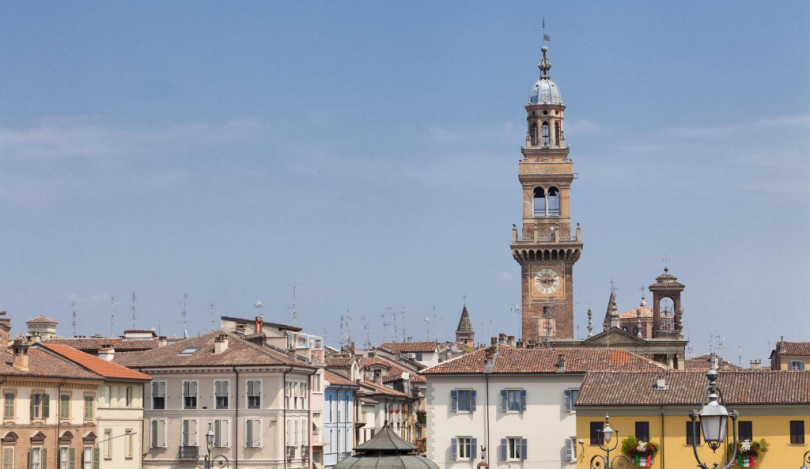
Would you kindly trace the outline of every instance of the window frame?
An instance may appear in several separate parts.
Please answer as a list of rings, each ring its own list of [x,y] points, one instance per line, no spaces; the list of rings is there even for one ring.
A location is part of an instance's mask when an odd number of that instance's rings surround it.
[[[3,456],[2,467],[4,469],[14,469],[15,456],[15,452],[16,446],[2,446],[3,450],[2,455]],[[10,458],[7,457],[10,453]]]
[[[226,410],[230,409],[230,380],[224,379],[226,380],[215,380],[213,386],[214,387],[213,392],[213,406],[215,410]],[[225,395],[223,396],[217,394],[217,383],[225,383]],[[218,399],[224,396],[225,402],[224,407],[220,407]]]
[[[166,419],[151,419],[150,428],[150,448],[164,448],[167,446],[166,437]],[[161,434],[161,428],[162,426],[162,439],[160,438]]]
[[[527,439],[519,436],[517,437],[506,437],[507,448],[506,451],[506,462],[526,461]]]
[[[650,436],[650,425],[649,421],[635,421],[634,430],[635,430],[634,437],[639,440],[646,442],[649,442]],[[641,438],[642,435],[646,438]]]
[[[134,387],[132,386],[126,386],[125,391],[125,406],[128,408],[132,407],[132,406],[134,399]]]
[[[103,460],[107,461],[112,459],[112,429],[104,429],[102,435],[103,433],[103,441],[99,442],[103,444]]]
[[[469,388],[460,388],[451,390],[451,401],[453,401],[453,411],[458,414],[461,413],[473,413],[476,408],[476,390]],[[461,405],[462,401],[461,396],[464,395],[468,397],[464,401],[466,405],[463,409]]]
[[[229,434],[230,435],[230,418],[217,418],[213,420],[214,441],[213,446],[215,448],[230,448]],[[224,421],[225,427],[224,431],[222,428],[222,424]],[[223,435],[225,441],[223,445]]]
[[[58,448],[58,460],[57,465],[58,469],[69,469],[70,465],[70,460],[69,453],[70,447],[68,446],[60,445]]]
[[[576,409],[575,405],[577,397],[579,392],[579,388],[571,388],[564,390],[564,410],[572,414],[576,414]]]
[[[476,439],[470,436],[460,436],[455,438],[457,451],[455,460],[471,460],[477,457],[476,445],[477,443]]]
[[[17,392],[13,389],[4,389],[3,394],[3,398],[4,402],[3,407],[3,421],[15,421],[16,419]],[[10,406],[11,414],[9,417],[7,411]],[[9,405],[9,399],[11,403],[9,407]],[[11,399],[8,397],[11,396]]]
[[[254,379],[248,379],[245,384],[246,390],[246,397],[245,401],[246,409],[261,409],[262,385],[262,381],[259,377]],[[251,392],[256,392],[256,383],[258,383],[258,394],[251,394]],[[258,402],[254,404],[251,404],[251,399],[258,399]]]
[[[32,469],[47,469],[42,467],[43,466],[42,462],[43,450],[43,446],[32,446],[29,451],[30,451],[30,463],[29,467]]]
[[[92,469],[93,465],[93,447],[86,445],[82,447],[82,469]]]
[[[199,429],[198,420],[195,418],[181,418],[181,446],[188,447],[199,447]],[[191,425],[185,422],[194,422],[193,442],[191,436]]]
[[[199,396],[199,386],[197,380],[183,380],[182,382],[183,410],[195,410],[198,408]],[[193,406],[190,406],[189,402],[193,398]],[[194,393],[191,395],[192,384]]]
[[[35,390],[30,395],[30,419],[32,422],[37,421],[45,421],[48,417],[45,411],[46,406],[45,401],[50,399],[45,397],[49,395],[41,390]]]
[[[262,448],[262,437],[261,418],[245,418],[245,448]],[[250,430],[251,441],[248,440],[249,427],[254,426],[256,427]],[[258,439],[253,434],[254,430],[258,430]],[[289,425],[288,427],[288,433],[290,430]],[[253,442],[257,442],[254,446]]]
[[[749,420],[738,420],[737,425],[738,423],[738,440],[742,441],[746,440],[751,441],[753,440],[753,421]],[[744,428],[747,438],[743,438],[743,434]]]
[[[63,421],[69,421],[71,412],[70,405],[72,397],[71,393],[59,393],[59,419]],[[63,402],[63,397],[67,397],[67,403]]]
[[[126,428],[124,432],[124,459],[129,460],[133,459],[134,449],[134,430],[130,428]]]
[[[801,371],[805,370],[806,366],[804,361],[802,360],[789,360],[787,366],[787,370],[796,371]]]
[[[805,445],[805,434],[804,436],[805,429],[804,420],[790,420],[790,445]],[[794,433],[794,427],[797,430]]]
[[[83,418],[85,422],[90,422],[96,419],[96,411],[95,406],[96,398],[95,394],[85,393],[83,396],[83,401],[84,405],[83,410]],[[89,413],[89,418],[87,417]]]
[[[702,432],[700,423],[696,421],[694,427],[693,427],[693,423],[690,419],[686,423],[686,445],[690,446],[693,445],[693,439],[696,438],[696,440],[694,443],[695,447],[701,445],[701,434]],[[697,435],[693,435],[693,428],[697,428],[696,429]]]
[[[604,443],[604,435],[603,431],[604,427],[604,421],[589,421],[590,439],[590,446],[596,446],[600,445]]]

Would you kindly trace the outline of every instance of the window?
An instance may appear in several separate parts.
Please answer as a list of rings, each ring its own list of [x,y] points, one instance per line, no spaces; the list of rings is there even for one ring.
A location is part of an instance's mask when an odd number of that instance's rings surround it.
[[[182,446],[197,446],[197,420],[184,419],[182,422]]]
[[[802,420],[800,421],[790,421],[790,444],[805,444],[804,431],[804,421]]]
[[[228,397],[229,387],[229,381],[215,381],[215,409],[228,409],[229,407]]]
[[[701,445],[701,428],[700,423],[696,421],[694,427],[692,421],[686,421],[686,445]]]
[[[805,369],[805,365],[804,361],[798,360],[792,360],[788,362],[788,370],[803,370]]]
[[[103,442],[102,440],[104,455],[104,460],[112,460],[112,429],[105,429],[103,432]]]
[[[525,460],[527,456],[527,440],[519,437],[510,437],[508,438],[501,439],[501,443],[499,449],[500,459],[506,461],[512,461]]]
[[[15,398],[16,396],[14,392],[5,391],[4,394],[4,419],[15,419]]]
[[[163,381],[159,382],[152,382],[152,409],[157,410],[166,409],[166,382]]]
[[[536,147],[538,140],[538,131],[537,124],[533,123],[530,130],[531,138],[531,144]]]
[[[420,361],[424,360],[423,359],[423,354],[421,352],[417,352],[416,354],[415,352],[415,360]]]
[[[84,395],[84,420],[89,421],[93,420],[94,416],[94,410],[95,396],[91,395]]]
[[[534,217],[544,217],[546,214],[545,193],[543,188],[538,187],[533,190],[534,210]]]
[[[59,415],[61,420],[68,420],[70,417],[70,394],[60,394],[60,400]]]
[[[58,465],[59,469],[69,469],[69,461],[70,463],[68,447],[63,446],[59,448],[59,458]]]
[[[548,193],[548,216],[553,217],[560,215],[560,198],[558,189],[555,187],[550,187]]]
[[[105,385],[100,388],[99,395],[99,406],[105,408],[109,408],[111,404],[110,401],[110,386]]]
[[[604,422],[599,421],[597,422],[590,422],[590,445],[599,445],[603,443],[604,434],[602,433]]]
[[[47,450],[39,447],[34,447],[29,450],[29,469],[43,469],[47,467]]]
[[[3,464],[2,469],[14,469],[14,447],[3,447]]]
[[[228,447],[229,427],[229,421],[226,419],[216,419],[213,426],[214,428],[214,446],[219,448]]]
[[[151,447],[166,447],[165,428],[166,420],[151,420]]]
[[[125,459],[133,459],[133,429],[125,429],[124,446],[124,455]]]
[[[261,446],[261,438],[260,419],[248,419],[245,421],[246,427],[246,447],[252,448]],[[288,433],[290,429],[290,426],[288,426]]]
[[[526,410],[526,390],[501,390],[500,395],[500,403],[501,411],[506,412],[521,412]]]
[[[322,376],[318,373],[313,376],[313,392],[320,393],[322,392],[321,385]]]
[[[471,412],[475,411],[476,403],[475,404],[476,390],[451,390],[451,409],[456,412]]]
[[[199,350],[199,348],[186,348],[178,355],[182,356],[186,356],[194,354],[195,352]]]
[[[575,405],[579,390],[577,389],[570,389],[564,391],[564,407],[566,411],[573,413],[576,411]]]
[[[468,437],[451,438],[451,459],[475,459],[477,456],[477,439]]]
[[[82,459],[82,463],[83,469],[92,469],[95,461],[97,464],[98,458],[97,448],[95,452],[91,446],[85,446],[83,449]]]
[[[542,142],[543,146],[548,146],[550,138],[549,137],[549,126],[548,122],[543,122],[542,127]]]
[[[752,421],[738,421],[738,433],[740,441],[747,440],[751,441],[753,438],[752,425]]]
[[[247,384],[247,409],[259,409],[261,406],[261,380],[248,380],[246,384]]]
[[[30,415],[32,420],[37,419],[47,419],[49,416],[49,395],[42,393],[35,393],[31,395],[31,411]]]
[[[577,461],[577,443],[575,437],[571,437],[565,440],[565,459],[569,462],[573,463]]]
[[[183,381],[182,385],[183,387],[183,395],[184,409],[196,409],[197,405],[197,381]]]
[[[649,442],[650,437],[649,428],[649,422],[643,421],[636,421],[635,424],[635,438],[642,441]]]
[[[127,386],[126,389],[125,400],[125,404],[127,408],[131,407],[132,406],[133,394],[133,387],[131,386]]]

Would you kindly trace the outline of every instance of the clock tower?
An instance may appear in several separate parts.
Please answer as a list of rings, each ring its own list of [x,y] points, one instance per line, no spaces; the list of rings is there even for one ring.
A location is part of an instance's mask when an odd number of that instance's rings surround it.
[[[570,209],[570,188],[575,175],[564,133],[564,106],[558,86],[550,79],[551,64],[546,56],[548,49],[545,45],[541,48],[543,56],[539,64],[540,77],[532,89],[528,103],[525,107],[527,114],[527,134],[518,173],[522,191],[522,226],[513,226],[511,250],[514,258],[521,265],[522,307],[522,337],[525,342],[544,342],[548,340],[573,338],[573,264],[579,259],[582,249],[579,225],[572,229]]]

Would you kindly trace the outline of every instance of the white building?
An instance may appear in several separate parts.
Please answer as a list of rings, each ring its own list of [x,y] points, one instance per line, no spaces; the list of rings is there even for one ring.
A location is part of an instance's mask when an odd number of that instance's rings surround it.
[[[423,371],[427,381],[427,457],[444,469],[476,468],[479,462],[484,461],[492,467],[522,467],[536,469],[575,468],[577,455],[575,402],[579,387],[587,371],[659,371],[666,367],[634,353],[610,349],[527,349],[495,344]]]

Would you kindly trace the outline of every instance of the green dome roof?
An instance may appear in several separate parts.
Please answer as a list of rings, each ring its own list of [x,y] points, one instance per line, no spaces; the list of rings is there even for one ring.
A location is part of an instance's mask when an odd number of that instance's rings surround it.
[[[355,448],[356,454],[344,459],[334,466],[335,469],[438,469],[437,465],[430,460],[417,454],[417,447],[403,440],[386,424],[374,437]]]

